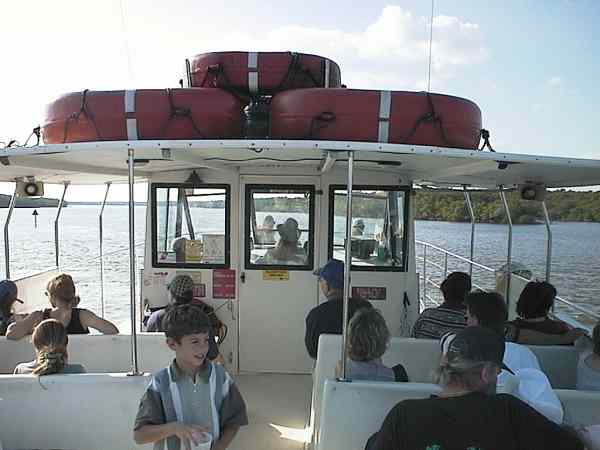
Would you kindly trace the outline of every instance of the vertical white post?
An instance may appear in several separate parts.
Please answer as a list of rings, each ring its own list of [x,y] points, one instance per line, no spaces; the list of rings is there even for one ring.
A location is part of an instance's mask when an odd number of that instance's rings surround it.
[[[546,228],[547,245],[546,252],[546,271],[545,278],[546,282],[550,282],[551,272],[552,250],[552,236],[551,223],[549,215],[545,201],[542,201],[542,205],[544,216]]]
[[[504,206],[507,219],[508,223],[508,237],[507,260],[507,271],[508,269],[505,295],[505,299],[507,307],[510,311],[510,289],[511,285],[512,269],[511,265],[512,261],[512,238],[513,224],[508,203],[504,192],[504,188],[501,184],[499,187],[500,196]]]
[[[138,362],[136,324],[136,285],[135,252],[135,216],[134,181],[134,148],[128,148],[128,166],[129,198],[129,255],[130,259],[129,263],[130,269],[130,307],[131,329],[131,341],[132,375],[139,375]]]
[[[103,215],[111,183],[107,181],[106,188],[104,197],[99,215],[99,245],[100,267],[100,289],[101,311],[101,317],[104,318],[105,316],[104,288],[104,270],[103,247]]]
[[[55,245],[55,265],[58,270],[59,266],[59,249],[60,245],[59,240],[59,223],[60,217],[64,204],[64,200],[67,189],[69,185],[69,182],[64,182],[63,191],[59,203],[54,223]]]
[[[9,230],[9,226],[12,216],[13,211],[15,206],[17,194],[17,184],[15,184],[15,189],[11,198],[7,215],[5,222],[4,229],[4,240],[5,262],[5,273],[6,279],[10,279],[10,253]]]
[[[354,157],[353,152],[348,152],[348,168],[347,191],[347,207],[346,222],[345,253],[344,278],[342,331],[341,380],[346,380],[346,362],[347,330],[349,310],[350,284],[350,277],[352,260],[351,249],[352,208],[353,182],[353,169]]]
[[[474,255],[475,228],[475,216],[470,194],[464,185],[464,194],[471,221],[470,247],[470,261],[469,274],[472,278]]]

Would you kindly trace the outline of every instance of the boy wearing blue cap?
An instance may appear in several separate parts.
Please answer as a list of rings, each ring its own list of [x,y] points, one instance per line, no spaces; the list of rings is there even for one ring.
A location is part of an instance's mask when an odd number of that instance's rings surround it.
[[[323,294],[328,300],[313,308],[306,317],[306,326],[305,343],[309,356],[314,359],[317,358],[318,341],[321,334],[342,334],[344,268],[344,263],[338,260],[332,259],[314,273],[319,277],[319,285]],[[349,321],[358,309],[373,307],[369,302],[361,299],[354,299],[350,298],[349,302],[348,317]]]

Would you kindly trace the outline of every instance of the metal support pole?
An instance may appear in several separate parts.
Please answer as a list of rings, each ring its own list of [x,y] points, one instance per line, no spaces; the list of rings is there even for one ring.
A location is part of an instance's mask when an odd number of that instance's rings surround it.
[[[104,318],[105,316],[104,289],[104,271],[103,248],[103,215],[109,191],[111,185],[111,181],[106,183],[106,188],[104,197],[99,215],[99,245],[100,267],[100,289],[101,311],[101,317]]]
[[[343,302],[343,321],[342,325],[343,329],[342,335],[341,376],[341,381],[346,381],[346,352],[347,340],[348,310],[350,294],[350,276],[352,260],[351,251],[352,212],[353,180],[353,171],[354,157],[353,152],[348,152],[348,169],[347,192],[346,230],[345,251],[344,281]]]
[[[469,274],[472,278],[474,255],[474,251],[475,229],[475,216],[474,211],[471,200],[470,193],[467,191],[466,186],[464,188],[463,186],[465,199],[470,217],[471,221],[470,249],[470,259]]]
[[[139,375],[138,364],[137,339],[136,330],[136,290],[135,247],[135,238],[134,181],[134,148],[128,148],[128,166],[129,198],[129,255],[130,259],[129,263],[130,269],[130,306],[131,328],[131,347],[132,369],[132,375]]]
[[[427,299],[427,277],[426,272],[427,252],[427,247],[424,243],[423,246],[423,302],[425,303]]]
[[[448,273],[448,254],[446,251],[444,254],[444,279],[447,277]]]
[[[6,279],[10,279],[10,254],[9,231],[9,226],[12,216],[13,211],[15,206],[17,193],[17,186],[15,183],[15,189],[12,196],[9,204],[9,208],[5,222],[4,229],[4,239],[5,261],[5,275]]]
[[[547,235],[546,261],[546,271],[545,278],[547,282],[550,282],[551,272],[552,250],[552,235],[551,224],[549,215],[545,201],[542,201],[542,205],[546,227]]]
[[[504,206],[507,219],[509,227],[508,230],[508,238],[507,261],[507,269],[508,269],[506,286],[505,297],[507,308],[509,308],[510,304],[510,291],[512,271],[511,262],[512,264],[512,237],[513,225],[509,207],[502,185],[500,185],[499,188],[500,196]]]
[[[69,185],[69,182],[64,182],[63,191],[59,203],[54,223],[55,245],[55,265],[58,270],[59,267],[59,221],[62,210],[64,204],[64,200],[67,189]]]

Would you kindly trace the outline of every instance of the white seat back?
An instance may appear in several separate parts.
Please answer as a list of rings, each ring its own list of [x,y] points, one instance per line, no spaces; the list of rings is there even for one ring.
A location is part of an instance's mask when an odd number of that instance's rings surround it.
[[[368,439],[372,434],[379,430],[389,411],[399,402],[406,399],[428,398],[430,395],[440,391],[438,385],[414,383],[393,383],[358,381],[350,383],[327,379],[324,386],[321,413],[321,429],[316,450],[363,450]],[[600,392],[565,390],[555,390],[556,394],[562,402],[565,414],[565,423],[573,425],[581,425],[600,424]]]
[[[99,373],[126,372],[131,370],[131,335],[70,335],[68,349],[70,362],[81,364],[85,367],[88,373]],[[169,365],[175,354],[166,346],[164,333],[139,333],[138,338],[138,362],[140,371],[152,373]],[[34,359],[35,353],[29,337],[16,341],[8,340],[4,337],[0,337],[0,373],[12,374],[16,365],[21,362],[26,362]]]
[[[420,383],[429,383],[434,382],[434,373],[438,365],[440,357],[440,348],[438,340],[404,338],[392,338],[388,349],[383,357],[384,364],[390,366],[402,364],[406,370],[410,381]],[[577,364],[579,352],[574,346],[529,346],[538,359],[541,367],[555,389],[574,389],[576,385],[576,378]],[[318,356],[314,371],[314,379],[311,412],[311,423],[313,431],[313,442],[319,441],[318,434],[323,387],[326,379],[335,377],[335,367],[341,356],[341,335],[320,335],[318,350]]]
[[[432,394],[440,391],[438,385],[415,383],[392,383],[359,381],[348,383],[327,379],[324,384],[320,434],[316,450],[363,450],[368,439],[372,434],[379,430],[388,412],[399,402],[406,399],[428,398]]]
[[[85,374],[81,375],[54,375],[39,377],[24,375],[0,375],[0,436],[6,449],[42,449],[119,450],[143,448],[151,449],[151,445],[137,446],[133,440],[133,426],[140,399],[149,382],[149,375],[139,376],[128,376],[124,374]]]

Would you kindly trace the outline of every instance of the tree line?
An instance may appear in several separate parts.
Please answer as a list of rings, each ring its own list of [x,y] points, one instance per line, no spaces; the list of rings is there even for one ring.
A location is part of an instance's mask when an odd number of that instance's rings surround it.
[[[596,192],[569,191],[564,190],[548,191],[545,198],[551,221],[600,222],[600,191]],[[416,218],[422,220],[433,220],[462,222],[470,220],[463,192],[436,192],[421,190],[417,190],[414,199],[416,206]],[[490,192],[473,192],[471,196],[476,221],[486,223],[506,223],[506,215],[498,193]],[[540,202],[521,200],[517,192],[509,192],[507,198],[513,223],[524,224],[543,222],[544,218]]]

